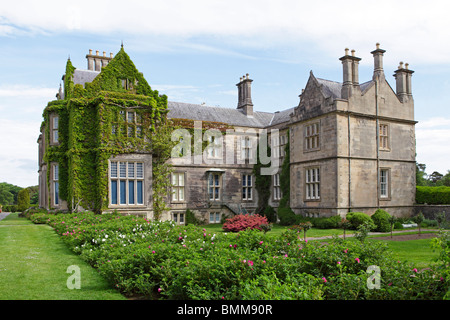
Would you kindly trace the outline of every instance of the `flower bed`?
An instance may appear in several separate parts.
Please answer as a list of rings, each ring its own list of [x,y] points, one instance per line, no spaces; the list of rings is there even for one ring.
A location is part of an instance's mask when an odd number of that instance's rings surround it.
[[[152,222],[142,218],[121,215],[117,213],[98,215],[89,212],[66,214],[36,214],[36,221],[51,225],[71,249],[92,265],[117,288],[123,293],[145,295],[155,299],[322,299],[441,299],[447,290],[448,282],[430,270],[415,273],[414,266],[394,260],[383,243],[377,242],[362,242],[336,239],[328,245],[302,241],[298,230],[288,229],[281,236],[269,236],[258,230],[247,230],[236,233],[226,233],[210,234],[200,227],[192,225],[178,226],[171,222]],[[367,285],[367,280],[370,275],[367,270],[370,265],[377,265],[381,271],[380,289],[370,289]],[[29,218],[34,221],[34,214]]]

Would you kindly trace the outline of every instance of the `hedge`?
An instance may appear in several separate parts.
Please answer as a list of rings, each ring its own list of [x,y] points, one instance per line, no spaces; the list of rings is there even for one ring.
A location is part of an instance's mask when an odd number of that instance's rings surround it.
[[[416,204],[450,204],[450,187],[444,186],[435,187],[425,186],[416,186]]]

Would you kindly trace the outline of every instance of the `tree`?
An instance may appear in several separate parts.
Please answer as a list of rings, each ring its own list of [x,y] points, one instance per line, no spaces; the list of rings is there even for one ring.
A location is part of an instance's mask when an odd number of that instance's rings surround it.
[[[441,180],[444,186],[450,186],[450,170],[448,170],[446,174],[443,176]]]
[[[421,223],[423,222],[424,218],[423,214],[421,213],[423,212],[419,212],[419,214],[413,217],[412,220],[418,225],[419,229],[419,237],[421,233]]]
[[[18,186],[13,185],[5,182],[1,182],[0,185],[0,193],[2,192],[1,189],[6,190],[10,192],[13,196],[13,199],[11,203],[8,203],[9,204],[17,204],[17,202],[18,192],[23,189],[22,188]],[[7,203],[3,203],[0,201],[1,204],[7,204]]]
[[[428,179],[435,185],[438,185],[442,184],[441,179],[442,181],[443,175],[442,174],[436,171],[433,172],[433,173],[429,175]]]
[[[446,213],[444,210],[443,212],[436,214],[436,217],[435,218],[438,224],[439,229],[441,229],[441,227],[442,223],[446,221]]]
[[[347,218],[342,218],[340,222],[339,223],[339,228],[340,226],[343,230],[343,239],[345,239],[346,235],[346,229],[352,228],[351,227],[351,222],[346,219]]]
[[[388,221],[390,226],[391,234],[391,239],[393,235],[393,232],[394,226],[397,220],[398,219],[394,216],[390,216],[388,219]]]
[[[0,184],[0,205],[6,205],[13,204],[14,199],[14,195],[9,191],[6,185]]]
[[[30,207],[30,197],[28,189],[25,188],[25,189],[20,190],[18,194],[18,209],[21,213]]]
[[[426,186],[427,184],[427,179],[425,178],[426,174],[425,169],[426,169],[426,165],[425,164],[421,164],[416,162],[416,185],[421,186]]]

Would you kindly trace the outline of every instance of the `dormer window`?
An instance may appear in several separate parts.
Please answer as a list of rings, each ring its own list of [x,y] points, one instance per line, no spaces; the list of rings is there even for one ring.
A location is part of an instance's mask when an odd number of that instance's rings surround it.
[[[131,81],[130,81],[127,79],[121,79],[121,84],[123,89],[127,90],[131,90],[133,89],[133,85],[132,85]]]

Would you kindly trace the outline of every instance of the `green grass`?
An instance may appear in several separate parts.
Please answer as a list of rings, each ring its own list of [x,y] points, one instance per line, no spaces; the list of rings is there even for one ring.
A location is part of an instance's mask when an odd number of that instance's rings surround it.
[[[126,298],[115,290],[90,266],[69,250],[54,231],[48,225],[36,225],[24,218],[19,218],[17,213],[8,216],[0,222],[0,300],[122,300]],[[81,289],[71,289],[67,288],[67,280],[73,273],[67,273],[67,268],[73,264],[80,268],[80,276]]]
[[[437,263],[433,261],[439,256],[439,253],[431,248],[432,239],[420,239],[416,240],[401,241],[379,240],[376,241],[383,241],[387,243],[389,248],[394,254],[394,255],[399,261],[412,263],[417,269],[432,267]],[[377,238],[371,238],[374,240]]]

